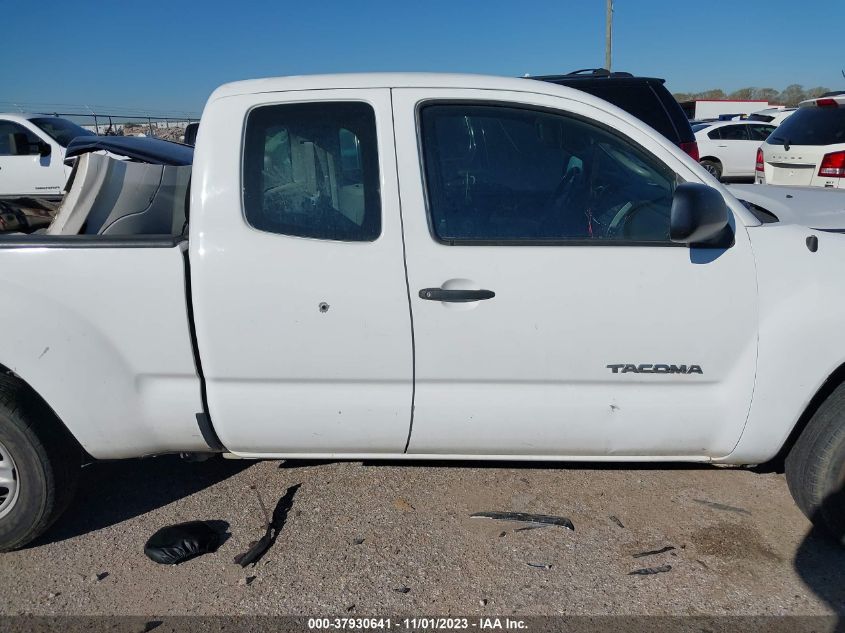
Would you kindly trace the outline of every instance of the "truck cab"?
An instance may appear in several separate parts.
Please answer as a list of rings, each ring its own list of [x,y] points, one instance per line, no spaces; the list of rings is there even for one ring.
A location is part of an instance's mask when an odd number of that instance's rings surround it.
[[[36,196],[51,199],[59,199],[71,168],[64,163],[66,146],[77,136],[95,136],[94,132],[85,129],[66,119],[47,115],[8,113],[0,113],[0,197]]]

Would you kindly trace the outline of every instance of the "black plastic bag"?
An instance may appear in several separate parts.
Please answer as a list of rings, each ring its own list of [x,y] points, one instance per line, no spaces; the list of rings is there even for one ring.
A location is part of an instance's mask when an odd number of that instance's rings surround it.
[[[213,552],[221,545],[222,534],[210,524],[203,521],[192,521],[162,528],[153,534],[144,546],[144,554],[156,563],[171,565],[180,563],[205,553]]]

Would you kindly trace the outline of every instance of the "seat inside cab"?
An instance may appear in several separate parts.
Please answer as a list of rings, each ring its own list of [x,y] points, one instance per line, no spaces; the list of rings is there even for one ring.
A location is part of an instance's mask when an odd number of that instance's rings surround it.
[[[100,153],[85,153],[77,158],[66,187],[66,194],[55,218],[45,233],[49,235],[97,235],[116,236],[139,235],[182,235],[186,226],[191,166],[160,165],[121,159]]]

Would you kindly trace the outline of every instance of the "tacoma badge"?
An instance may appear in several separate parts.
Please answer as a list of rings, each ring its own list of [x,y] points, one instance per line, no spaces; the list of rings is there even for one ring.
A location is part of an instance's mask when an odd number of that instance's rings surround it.
[[[611,370],[613,374],[624,373],[646,373],[669,374],[703,374],[701,367],[695,364],[690,365],[660,364],[641,364],[637,365],[631,364],[611,364],[606,367]]]

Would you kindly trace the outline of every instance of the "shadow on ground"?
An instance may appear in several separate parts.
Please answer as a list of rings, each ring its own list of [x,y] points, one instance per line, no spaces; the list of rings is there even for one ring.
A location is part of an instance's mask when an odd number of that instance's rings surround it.
[[[250,467],[255,462],[238,460],[226,460],[216,457],[204,462],[187,462],[176,456],[163,456],[158,458],[93,463],[83,468],[74,500],[62,518],[30,547],[36,547],[76,537],[136,517],[193,494],[222,481]]]
[[[845,633],[845,513],[845,486],[825,500],[817,514],[828,513],[829,516],[835,516],[839,519],[834,521],[834,534],[826,533],[815,527],[808,533],[797,550],[794,562],[796,571],[807,586],[838,615],[838,621],[833,631],[837,633]]]
[[[348,462],[356,462],[366,467],[423,468],[462,468],[485,469],[564,470],[622,470],[626,471],[647,470],[716,470],[724,467],[702,462],[583,462],[515,460],[511,461],[475,460],[465,460],[395,459],[373,460],[295,459],[282,460],[277,468],[293,470],[301,468],[315,467]]]

